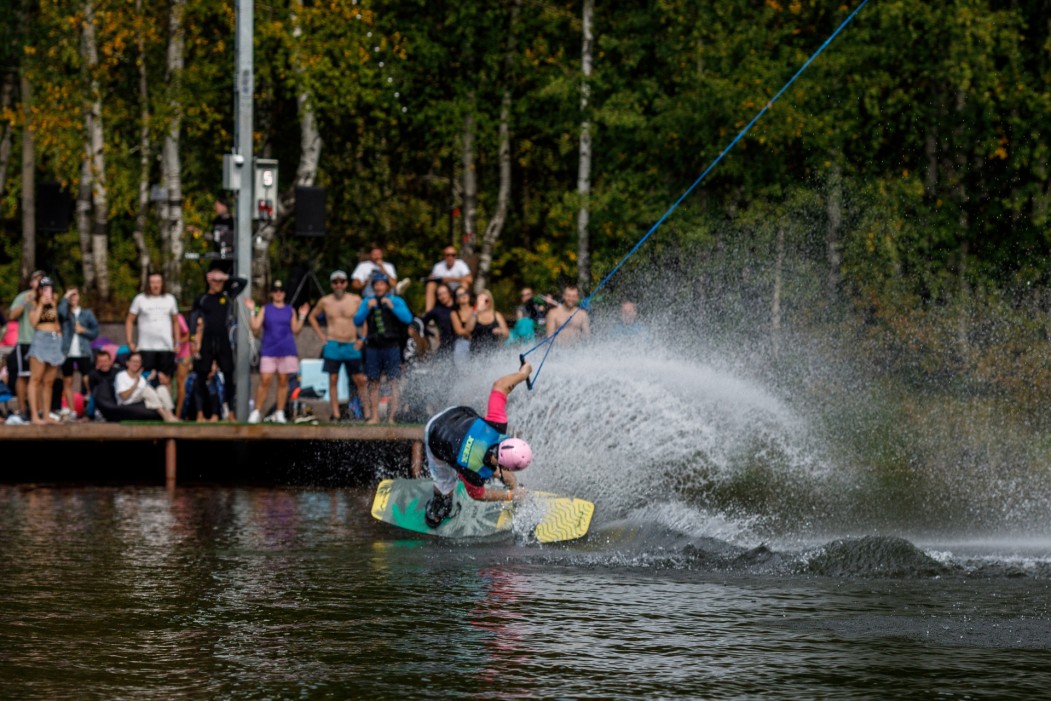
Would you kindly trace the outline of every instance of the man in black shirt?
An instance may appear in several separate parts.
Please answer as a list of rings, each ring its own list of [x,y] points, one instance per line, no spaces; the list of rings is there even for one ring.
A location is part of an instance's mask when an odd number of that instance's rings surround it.
[[[228,275],[232,275],[234,268],[235,244],[236,238],[235,223],[230,211],[229,205],[225,196],[219,196],[215,202],[215,216],[212,222],[211,238],[219,258],[218,267]]]
[[[209,291],[197,297],[191,311],[191,348],[194,354],[194,369],[197,375],[194,391],[198,407],[208,407],[208,378],[213,361],[217,362],[219,369],[223,376],[228,406],[235,406],[235,381],[234,354],[230,336],[232,316],[235,312],[236,298],[249,282],[243,277],[232,278],[214,263],[206,276]]]

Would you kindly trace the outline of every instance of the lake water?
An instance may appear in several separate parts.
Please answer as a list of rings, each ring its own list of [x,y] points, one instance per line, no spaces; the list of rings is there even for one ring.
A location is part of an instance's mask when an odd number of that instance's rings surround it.
[[[1046,698],[1051,680],[1051,548],[1047,543],[914,545],[895,538],[842,539],[800,552],[742,548],[637,521],[597,522],[587,539],[555,546],[530,544],[522,535],[498,542],[457,544],[407,535],[369,517],[370,490],[212,487],[155,487],[0,487],[0,695],[4,698],[716,698]]]
[[[588,498],[597,504],[591,532],[580,541],[540,547],[523,532],[498,541],[456,543],[405,533],[370,518],[373,484],[319,487],[291,464],[286,485],[185,484],[178,487],[74,484],[0,484],[0,699],[546,698],[647,699],[1044,699],[1051,685],[1051,546],[1046,469],[1018,460],[1003,468],[1003,451],[979,450],[989,469],[919,459],[908,473],[887,475],[847,456],[797,403],[723,370],[674,359],[647,362],[592,355],[586,360],[547,366],[535,390],[512,395],[512,420],[533,443],[537,459],[521,477],[525,486]],[[452,400],[478,404],[488,384],[464,380]],[[953,448],[931,437],[942,457]]]

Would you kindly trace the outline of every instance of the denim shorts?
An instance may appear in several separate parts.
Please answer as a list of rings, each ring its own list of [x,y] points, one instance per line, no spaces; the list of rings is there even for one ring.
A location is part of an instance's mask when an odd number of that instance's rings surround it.
[[[37,358],[41,362],[54,366],[62,366],[65,356],[62,350],[62,338],[60,332],[39,330],[35,332],[28,356]]]

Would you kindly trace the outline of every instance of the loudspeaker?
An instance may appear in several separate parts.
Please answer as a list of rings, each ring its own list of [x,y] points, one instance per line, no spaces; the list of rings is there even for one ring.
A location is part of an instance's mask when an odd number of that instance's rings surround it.
[[[325,189],[320,187],[314,187],[296,186],[295,191],[295,231],[298,236],[311,237],[324,237],[325,203]]]
[[[36,227],[38,232],[56,233],[68,231],[70,227],[71,201],[62,188],[61,184],[56,182],[42,182],[37,184],[36,209]]]

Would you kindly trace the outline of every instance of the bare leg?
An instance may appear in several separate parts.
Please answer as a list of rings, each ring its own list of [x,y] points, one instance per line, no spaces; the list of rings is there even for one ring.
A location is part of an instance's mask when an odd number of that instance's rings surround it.
[[[288,374],[279,374],[277,377],[276,404],[276,411],[284,411],[286,406],[288,394],[289,378]]]
[[[329,374],[329,389],[331,416],[331,421],[338,421],[340,417],[338,395],[338,387],[339,371]]]
[[[399,380],[395,379],[389,381],[390,393],[388,401],[387,423],[395,423],[396,417],[400,402],[400,384]]]
[[[51,407],[53,396],[54,383],[58,369],[58,367],[52,365],[44,364],[43,385],[41,389],[42,397],[42,403],[41,410],[44,416],[44,423],[59,423],[51,418]]]
[[[260,379],[255,402],[255,408],[262,415],[265,409],[265,404],[274,375],[273,373],[268,373],[264,374],[260,374]]]
[[[67,377],[63,377],[63,394],[66,400],[67,406],[70,412],[74,412],[74,402],[73,379],[73,375]]]
[[[373,424],[379,424],[379,416],[380,380],[368,380],[368,392],[369,400],[372,411],[369,419],[366,423]]]
[[[19,411],[25,413],[32,410],[28,402],[28,389],[30,382],[30,378],[23,377],[19,376],[15,381],[16,396],[18,401]]]
[[[32,424],[42,424],[47,422],[39,416],[39,407],[42,396],[42,385],[44,377],[45,364],[39,361],[36,357],[29,358],[31,375],[28,382],[26,391],[30,410],[30,419]]]

